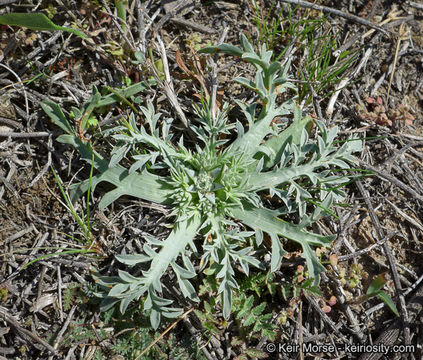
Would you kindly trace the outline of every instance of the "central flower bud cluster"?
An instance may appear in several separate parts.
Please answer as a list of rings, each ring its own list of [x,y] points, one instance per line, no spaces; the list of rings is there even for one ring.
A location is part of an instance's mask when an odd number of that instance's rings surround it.
[[[196,194],[195,198],[198,202],[199,207],[201,212],[205,215],[211,213],[217,213],[217,203],[219,200],[216,195],[216,190],[222,186],[215,182],[216,179],[211,172],[201,169],[198,174],[194,181],[194,191]]]
[[[180,214],[195,210],[206,216],[209,214],[226,214],[231,207],[235,206],[239,206],[243,175],[244,169],[239,160],[209,156],[203,153],[199,156],[193,158],[186,162],[183,167],[179,167],[179,171],[173,172],[174,188],[173,199],[174,203],[179,209]]]
[[[213,192],[214,182],[213,176],[208,172],[203,170],[200,170],[200,172],[196,178],[195,181],[195,187],[198,193],[200,193],[205,196],[208,193]]]

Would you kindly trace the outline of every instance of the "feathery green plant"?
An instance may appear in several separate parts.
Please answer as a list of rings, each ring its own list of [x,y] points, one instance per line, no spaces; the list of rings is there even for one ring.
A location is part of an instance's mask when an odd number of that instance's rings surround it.
[[[162,316],[173,319],[182,313],[182,309],[171,307],[172,301],[163,297],[162,276],[171,268],[175,274],[182,294],[193,301],[199,301],[196,290],[190,280],[207,267],[208,274],[213,274],[219,281],[218,293],[222,295],[223,313],[227,319],[231,312],[232,294],[238,287],[234,267],[237,263],[248,276],[250,266],[265,269],[263,232],[272,238],[270,267],[273,272],[279,268],[284,254],[281,238],[292,240],[301,244],[310,275],[317,284],[323,268],[311,246],[328,246],[335,237],[310,233],[305,229],[327,212],[333,201],[343,199],[345,194],[339,189],[348,179],[338,169],[348,169],[354,158],[351,154],[361,149],[361,141],[351,138],[338,148],[334,143],[338,127],[328,129],[323,122],[315,121],[319,134],[316,140],[311,139],[306,127],[313,120],[309,117],[302,117],[301,111],[291,100],[279,105],[277,99],[287,88],[296,89],[288,79],[289,63],[282,68],[280,62],[271,62],[272,53],[264,45],[256,52],[246,38],[241,36],[241,48],[226,44],[204,48],[201,53],[223,53],[239,57],[255,66],[257,72],[254,80],[236,78],[237,82],[255,91],[261,99],[262,109],[256,114],[257,105],[238,102],[248,122],[248,131],[239,120],[234,125],[228,122],[226,104],[213,115],[207,100],[197,107],[197,125],[189,124],[190,129],[199,137],[194,149],[186,147],[183,137],[173,146],[171,129],[172,119],[161,119],[151,103],[141,109],[146,122],[139,126],[133,113],[125,123],[111,130],[112,137],[117,141],[108,160],[92,149],[91,144],[72,128],[58,107],[46,102],[42,108],[68,133],[59,137],[59,141],[73,145],[89,164],[94,151],[93,165],[97,171],[91,182],[93,189],[101,182],[111,183],[116,187],[104,195],[99,204],[100,209],[106,207],[124,194],[173,207],[175,221],[172,231],[164,241],[146,235],[143,254],[116,254],[117,261],[130,266],[149,263],[149,269],[137,277],[123,270],[111,277],[94,273],[94,278],[103,290],[95,294],[102,299],[102,309],[106,310],[119,302],[121,312],[125,312],[130,303],[145,295],[144,310],[149,310],[152,327],[157,328]],[[261,196],[267,193],[280,200],[281,208],[276,210],[267,208]],[[272,122],[276,118],[289,114],[292,110],[294,114],[293,123],[283,131],[282,125]],[[296,212],[300,220],[298,224],[287,223],[279,216]],[[73,187],[75,199],[87,190],[88,182],[84,181]],[[229,133],[235,129],[238,137],[231,143],[220,135]],[[125,158],[133,158],[133,164],[127,169],[119,163]],[[196,271],[192,262],[193,257],[201,257],[201,267]],[[96,103],[103,102],[96,92],[89,101]],[[202,235],[202,244],[196,235]]]

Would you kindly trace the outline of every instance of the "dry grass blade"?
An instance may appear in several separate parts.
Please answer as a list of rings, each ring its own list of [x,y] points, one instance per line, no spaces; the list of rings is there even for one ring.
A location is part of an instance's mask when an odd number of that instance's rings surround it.
[[[389,81],[388,88],[385,101],[385,104],[389,105],[389,96],[391,89],[392,82],[394,75],[397,63],[399,50],[400,48],[401,41],[404,41],[410,38],[410,32],[409,30],[404,23],[400,25],[399,34],[399,38],[398,36],[395,52],[394,58],[393,65]]]
[[[198,74],[197,74],[191,71],[185,64],[181,56],[180,50],[179,49],[176,51],[175,58],[178,65],[191,79],[195,79],[196,80],[200,83],[201,89],[205,92],[205,96],[208,97],[209,93],[203,77],[200,71]],[[195,59],[195,65],[197,63],[197,59]],[[197,56],[194,52],[194,58]]]
[[[409,186],[405,184],[401,181],[397,179],[397,178],[378,169],[377,168],[362,161],[360,161],[360,166],[362,166],[371,171],[375,172],[378,176],[387,180],[391,182],[400,188],[408,193],[413,196],[413,198],[417,200],[423,204],[423,196]]]
[[[392,206],[395,210],[399,214],[410,223],[420,230],[423,231],[423,227],[419,222],[415,220],[400,209],[391,202],[388,200],[385,201]]]
[[[384,237],[384,232],[381,226],[378,218],[371,203],[369,195],[365,190],[360,180],[358,179],[356,183],[366,203],[372,221],[375,226],[379,239],[382,243],[382,247],[390,268],[394,283],[396,292],[399,299],[400,308],[400,312],[404,326],[405,340],[405,344],[410,344],[410,333],[408,319],[408,315],[404,297],[399,278],[398,269],[397,271],[396,262],[389,246],[386,242],[382,242],[382,240]]]
[[[188,121],[186,117],[184,112],[180,106],[176,93],[174,89],[173,82],[171,78],[169,68],[166,51],[164,44],[160,37],[161,36],[157,36],[157,43],[159,44],[155,43],[157,49],[161,55],[162,65],[163,63],[163,69],[165,76],[165,80],[161,82],[159,75],[153,65],[152,69],[156,79],[161,85],[165,92],[169,100],[176,112],[180,120],[181,120],[185,127],[188,127]]]

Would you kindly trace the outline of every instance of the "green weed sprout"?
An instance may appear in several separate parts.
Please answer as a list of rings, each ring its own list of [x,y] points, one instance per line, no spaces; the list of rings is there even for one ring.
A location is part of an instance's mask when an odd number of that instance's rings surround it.
[[[282,67],[279,62],[271,62],[272,53],[264,45],[256,52],[246,38],[241,36],[241,48],[227,44],[205,48],[202,53],[222,53],[238,57],[254,65],[257,71],[255,79],[237,78],[237,82],[253,90],[260,97],[261,107],[259,112],[256,102],[250,105],[237,101],[248,123],[248,130],[239,120],[234,124],[227,122],[228,103],[212,117],[208,98],[196,107],[197,123],[188,125],[199,139],[194,148],[187,148],[183,138],[172,144],[171,119],[161,119],[151,103],[141,107],[145,122],[139,126],[133,113],[123,124],[111,130],[116,143],[108,160],[92,150],[91,144],[73,129],[59,108],[51,103],[43,104],[44,111],[68,134],[59,136],[59,141],[73,145],[85,161],[92,163],[97,172],[91,180],[93,190],[101,182],[111,183],[115,188],[105,194],[99,204],[99,208],[105,208],[124,194],[172,207],[175,220],[172,231],[165,240],[145,236],[144,253],[115,255],[118,261],[129,266],[146,263],[149,268],[137,277],[121,269],[116,276],[93,275],[101,290],[95,294],[102,299],[101,309],[105,311],[119,302],[121,313],[125,312],[130,303],[144,297],[144,310],[149,310],[151,323],[154,328],[158,327],[162,316],[175,319],[183,310],[171,306],[172,300],[164,298],[161,278],[172,268],[183,296],[195,302],[200,301],[191,280],[204,270],[218,280],[225,318],[230,317],[233,291],[239,289],[234,267],[237,263],[248,276],[251,266],[265,270],[264,255],[268,252],[263,243],[264,232],[272,239],[270,268],[273,272],[278,269],[285,253],[280,239],[293,240],[301,245],[310,276],[317,284],[323,268],[311,246],[329,246],[335,237],[315,234],[305,229],[327,213],[333,202],[344,199],[345,195],[339,187],[350,178],[338,170],[347,170],[354,161],[352,153],[361,150],[361,140],[351,138],[338,148],[334,143],[338,128],[328,129],[322,121],[314,121],[319,134],[316,140],[312,140],[306,128],[313,121],[309,116],[303,117],[300,109],[291,100],[278,105],[277,97],[289,88],[296,89],[288,78],[289,63]],[[292,124],[285,128],[272,120],[293,112],[294,117]],[[86,180],[73,187],[74,199],[81,195],[89,188]],[[300,222],[294,224],[283,220],[280,215],[297,213]],[[269,209],[266,194],[275,199],[281,208]],[[220,135],[236,131],[238,137],[232,142]],[[134,160],[128,169],[119,164],[124,158]],[[101,103],[98,93],[94,93],[89,101]],[[200,268],[196,269],[191,261],[201,257]],[[310,198],[320,206],[309,203]]]
[[[399,313],[392,298],[382,290],[387,281],[382,275],[379,275],[372,281],[365,295],[364,296],[364,300],[366,300],[376,296],[380,298],[389,308],[396,316],[399,316]]]

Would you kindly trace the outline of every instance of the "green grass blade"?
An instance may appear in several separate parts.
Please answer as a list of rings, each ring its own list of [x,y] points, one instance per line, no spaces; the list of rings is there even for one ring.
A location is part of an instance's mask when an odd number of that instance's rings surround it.
[[[383,291],[379,291],[377,294],[377,295],[391,310],[396,316],[399,316],[399,313],[394,302],[393,301],[391,297],[384,292]]]
[[[87,193],[87,202],[86,200],[87,207],[86,214],[87,228],[87,232],[86,236],[90,236],[91,229],[90,210],[90,205],[89,207],[90,201],[91,189],[92,185],[92,181],[94,166],[94,152],[92,152],[92,159],[90,171],[88,188]]]
[[[71,28],[55,25],[49,18],[43,14],[39,13],[8,13],[0,16],[0,24],[5,25],[25,27],[32,30],[45,31],[66,31],[85,39],[89,37],[82,32]]]
[[[34,263],[43,259],[55,256],[66,254],[83,254],[90,251],[91,252],[95,252],[94,250],[82,249],[74,249],[70,250],[66,250],[61,252],[57,252],[49,254],[43,255],[33,260],[32,260],[25,265],[24,265],[22,269],[24,269],[28,267],[30,265]]]
[[[135,84],[123,89],[114,89],[115,93],[110,94],[100,99],[96,107],[101,107],[121,102],[123,98],[128,98],[138,93],[143,91],[152,85],[156,84],[156,80],[148,80],[148,82],[141,81],[141,82]]]
[[[117,0],[115,0],[115,4],[117,11],[118,18],[121,20],[121,24],[123,31],[126,31],[126,5],[127,1]]]
[[[366,294],[368,296],[373,296],[383,288],[387,281],[383,275],[381,274],[374,279],[369,286],[367,291]]]
[[[59,177],[52,166],[51,165],[51,169],[64,199],[65,199],[66,205],[68,209],[83,231],[87,241],[88,240],[90,239],[89,235],[87,239],[87,234],[89,234],[89,229],[87,229],[84,222],[79,216],[76,212],[76,211],[68,195],[64,190],[61,182]]]

